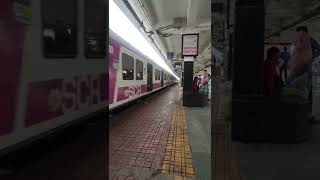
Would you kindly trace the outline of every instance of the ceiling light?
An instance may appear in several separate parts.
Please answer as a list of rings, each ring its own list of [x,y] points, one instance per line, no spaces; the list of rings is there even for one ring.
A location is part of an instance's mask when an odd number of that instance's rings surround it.
[[[139,30],[129,19],[116,4],[113,0],[109,2],[109,28],[137,49],[141,51],[140,52],[148,57],[153,61],[163,68],[177,79],[179,79],[172,70],[166,63],[166,60],[162,58],[160,54],[154,49],[148,41]]]

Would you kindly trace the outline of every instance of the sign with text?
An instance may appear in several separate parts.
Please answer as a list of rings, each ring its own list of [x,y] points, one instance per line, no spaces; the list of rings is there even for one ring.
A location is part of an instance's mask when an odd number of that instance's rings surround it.
[[[28,85],[27,110],[25,122],[25,126],[27,127],[53,119],[63,115],[67,113],[74,113],[77,111],[82,111],[94,106],[103,104],[107,104],[108,95],[108,75],[105,73],[101,73],[95,74],[78,75],[71,77],[63,79],[54,79],[45,81],[41,81],[31,82]]]
[[[169,60],[173,60],[174,56],[174,53],[172,52],[167,52],[167,59]]]
[[[198,54],[198,48],[199,38],[199,34],[183,34],[182,37],[182,55],[185,56],[197,56]]]
[[[192,57],[184,57],[184,62],[193,62],[194,60],[194,58]]]

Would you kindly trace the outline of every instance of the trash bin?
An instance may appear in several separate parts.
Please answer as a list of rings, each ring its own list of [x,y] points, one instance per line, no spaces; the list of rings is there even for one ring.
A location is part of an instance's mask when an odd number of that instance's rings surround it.
[[[208,97],[207,95],[199,94],[195,94],[192,92],[184,92],[183,95],[183,105],[189,107],[203,107],[207,105],[208,101]]]

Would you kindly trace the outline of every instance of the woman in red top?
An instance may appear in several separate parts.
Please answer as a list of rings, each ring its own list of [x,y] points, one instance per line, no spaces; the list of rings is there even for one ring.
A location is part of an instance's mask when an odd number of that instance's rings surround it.
[[[198,85],[199,83],[197,75],[195,78],[194,76],[193,85],[193,90],[194,94],[197,94],[198,92],[199,86]]]
[[[277,68],[279,64],[280,51],[279,49],[275,47],[272,47],[268,49],[267,54],[267,58],[264,63],[264,83],[266,90],[267,95],[270,96],[279,96],[281,91],[281,81],[277,71]]]

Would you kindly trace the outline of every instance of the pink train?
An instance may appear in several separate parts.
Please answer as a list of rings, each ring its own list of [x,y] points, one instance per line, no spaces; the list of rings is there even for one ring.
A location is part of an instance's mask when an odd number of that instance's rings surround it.
[[[23,145],[64,127],[68,126],[101,112],[107,112],[108,108],[113,109],[123,104],[172,84],[175,80],[170,75],[123,40],[110,31],[110,43],[107,49],[105,26],[106,18],[103,14],[104,1],[70,0],[66,1],[46,0],[1,0],[0,5],[0,101],[0,156]],[[109,50],[109,57],[105,54]],[[96,33],[99,29],[103,32]],[[85,18],[80,18],[83,14]]]
[[[175,77],[151,60],[145,56],[140,52],[118,36],[111,30],[109,30],[109,56],[108,60],[109,72],[109,110],[114,109],[122,105],[146,95],[159,90],[175,83],[176,81]]]
[[[94,16],[94,13],[103,14],[104,1],[67,0],[69,1],[44,0],[0,0],[0,80],[1,85],[0,92],[0,151],[2,155],[38,138],[45,136],[49,133],[80,121],[86,117],[93,116],[100,112],[106,112],[108,107],[108,82],[106,33],[104,28],[106,23],[106,17],[100,16]],[[103,31],[98,35],[91,33],[99,30]],[[80,15],[89,15],[85,19]],[[85,4],[90,3],[91,9]],[[89,26],[92,22],[96,26]],[[88,21],[93,17],[93,21]]]

